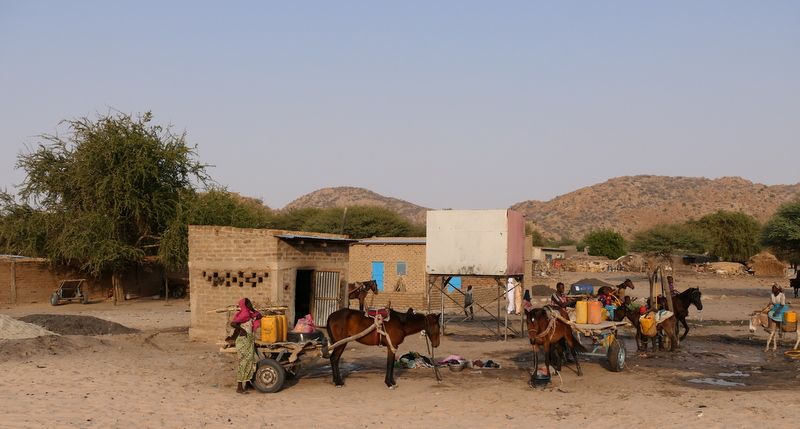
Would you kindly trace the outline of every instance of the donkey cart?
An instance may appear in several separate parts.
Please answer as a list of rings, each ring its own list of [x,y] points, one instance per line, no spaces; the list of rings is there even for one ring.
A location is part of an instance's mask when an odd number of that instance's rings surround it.
[[[312,333],[288,333],[287,342],[273,342],[269,343],[256,341],[255,348],[258,357],[257,368],[251,384],[262,393],[275,393],[281,390],[287,377],[294,378],[300,369],[302,356],[310,354],[328,358],[328,345],[327,340],[322,332],[316,331]]]
[[[583,336],[592,340],[589,353],[584,353],[584,355],[592,356],[607,357],[610,370],[618,373],[624,369],[626,360],[626,351],[623,343],[618,338],[617,332],[619,327],[624,326],[631,326],[627,321],[603,321],[598,324],[579,324],[572,322],[570,324],[574,330],[579,333],[578,339],[581,340]]]

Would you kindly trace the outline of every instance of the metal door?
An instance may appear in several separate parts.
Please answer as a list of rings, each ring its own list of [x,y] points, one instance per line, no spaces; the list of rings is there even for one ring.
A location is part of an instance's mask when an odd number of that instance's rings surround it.
[[[315,273],[313,308],[312,315],[317,326],[326,326],[329,315],[335,311],[341,308],[339,272],[317,271]]]
[[[379,291],[384,291],[384,262],[372,261],[372,280],[375,280]]]

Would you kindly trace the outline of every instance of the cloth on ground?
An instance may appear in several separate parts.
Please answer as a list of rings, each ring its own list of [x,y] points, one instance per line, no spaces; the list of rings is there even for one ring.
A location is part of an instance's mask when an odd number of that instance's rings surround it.
[[[416,352],[408,352],[400,357],[399,359],[395,364],[396,367],[407,368],[414,368],[419,367],[432,368],[434,365],[432,360],[428,357],[420,354]]]

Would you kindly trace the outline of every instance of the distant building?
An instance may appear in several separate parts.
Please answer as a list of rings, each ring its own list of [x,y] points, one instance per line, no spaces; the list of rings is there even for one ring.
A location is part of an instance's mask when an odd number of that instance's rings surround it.
[[[533,246],[532,249],[531,260],[535,261],[544,262],[551,262],[556,259],[564,259],[566,254],[566,250],[561,248],[543,247]]]

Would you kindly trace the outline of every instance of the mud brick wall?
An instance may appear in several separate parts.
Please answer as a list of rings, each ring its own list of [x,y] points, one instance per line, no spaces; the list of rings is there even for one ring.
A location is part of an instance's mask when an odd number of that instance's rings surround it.
[[[421,311],[427,307],[426,292],[427,286],[425,268],[425,244],[371,244],[355,243],[350,246],[350,257],[349,266],[351,282],[370,280],[372,275],[372,262],[384,262],[384,290],[376,295],[369,294],[364,304],[379,307],[391,304],[392,308],[398,311],[406,311],[409,307]],[[397,269],[397,262],[406,262],[406,275],[398,275]],[[350,300],[350,308],[358,308],[358,300]],[[399,285],[403,285],[406,291],[395,291]]]
[[[57,288],[60,281],[68,279],[87,279],[83,286],[89,294],[90,300],[102,300],[108,298],[108,292],[111,287],[111,275],[107,274],[94,278],[86,274],[73,269],[52,266],[46,259],[36,258],[1,258],[0,263],[0,304],[23,304],[49,302],[50,297]],[[162,285],[163,271],[160,265],[154,264],[147,264],[124,273],[122,279],[125,292],[141,296],[149,296],[159,294]]]
[[[500,299],[500,315],[502,315],[506,308],[506,304],[504,290],[506,277],[501,278],[503,289],[499,287],[497,282],[494,277],[478,276],[461,276],[461,289],[466,292],[467,286],[473,286],[473,296],[474,302],[473,309],[476,315],[486,316],[488,314],[480,308],[477,304],[484,306],[492,315],[497,315],[497,303],[495,299],[502,294],[504,295]],[[445,290],[446,296],[444,297],[445,313],[462,313],[463,309],[464,295],[456,290],[451,290],[449,288]],[[431,301],[432,311],[439,312],[441,308],[441,276],[430,276],[436,285],[431,291]]]
[[[257,308],[266,305],[290,307],[286,315],[290,321],[295,321],[294,306],[296,275],[298,269],[339,272],[342,294],[347,276],[348,249],[346,244],[333,244],[311,240],[305,241],[289,241],[278,238],[280,234],[312,234],[275,230],[191,225],[189,229],[189,264],[191,324],[189,334],[193,338],[211,341],[221,340],[225,336],[227,313],[214,313],[210,311],[236,304],[242,298],[249,298]],[[342,237],[337,235],[314,233],[315,236]]]

